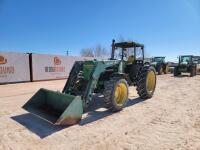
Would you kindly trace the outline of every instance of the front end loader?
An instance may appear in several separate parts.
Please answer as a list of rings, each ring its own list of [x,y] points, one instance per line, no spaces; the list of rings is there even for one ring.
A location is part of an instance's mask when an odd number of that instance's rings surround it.
[[[137,91],[139,96],[143,99],[147,99],[152,97],[154,93],[156,85],[156,76],[154,68],[150,66],[144,64],[144,45],[134,42],[127,42],[115,43],[115,40],[113,40],[112,45],[112,49],[111,58],[107,60],[76,61],[73,66],[70,73],[69,77],[63,89],[62,93],[60,92],[51,91],[46,89],[41,89],[22,107],[27,111],[53,124],[58,125],[72,125],[77,123],[81,120],[83,112],[87,110],[92,99],[93,93],[101,93],[104,97],[104,103],[106,108],[114,112],[122,110],[125,106],[128,100],[128,86],[136,86]]]

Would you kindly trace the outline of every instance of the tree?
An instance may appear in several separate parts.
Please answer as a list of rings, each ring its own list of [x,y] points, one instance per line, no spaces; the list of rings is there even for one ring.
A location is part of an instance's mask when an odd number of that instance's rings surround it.
[[[92,48],[85,48],[81,50],[81,56],[84,57],[94,57],[93,51]]]
[[[83,48],[81,51],[81,56],[86,57],[105,57],[109,54],[108,53],[105,47],[104,48],[101,44],[97,44],[95,48]]]
[[[98,44],[93,51],[94,51],[95,58],[96,57],[106,57],[108,53],[105,47],[104,47],[99,44]]]

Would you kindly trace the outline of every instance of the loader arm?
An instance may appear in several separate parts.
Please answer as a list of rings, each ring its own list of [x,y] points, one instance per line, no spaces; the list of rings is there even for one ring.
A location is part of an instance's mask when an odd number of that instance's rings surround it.
[[[97,85],[97,83],[102,72],[103,73],[104,73],[106,69],[106,68],[119,64],[119,61],[115,60],[116,61],[105,61],[97,62],[96,67],[95,67],[91,77],[91,80],[89,82],[85,92],[85,96],[84,98],[87,102],[87,100],[90,101],[92,100],[92,94]]]
[[[116,65],[120,64],[120,61],[118,60],[106,61],[98,61],[94,60],[94,61],[81,62],[81,61],[75,63],[70,73],[69,77],[63,90],[64,95],[65,94],[68,94],[76,96],[81,96],[81,99],[82,97],[84,107],[87,107],[88,103],[92,100],[92,95],[94,91],[97,86],[98,81],[101,74],[105,72],[106,68]],[[78,80],[84,80],[81,82],[81,86],[84,87],[79,91],[73,91],[74,79],[77,81]],[[90,70],[86,67],[90,67],[91,70]],[[81,79],[76,79],[79,78]],[[83,75],[80,75],[81,74]]]

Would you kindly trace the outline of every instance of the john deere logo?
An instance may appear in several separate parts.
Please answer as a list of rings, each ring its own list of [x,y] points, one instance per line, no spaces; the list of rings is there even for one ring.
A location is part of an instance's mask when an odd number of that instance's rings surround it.
[[[7,63],[7,59],[6,59],[2,56],[0,56],[0,64],[6,64]]]
[[[57,57],[54,57],[54,65],[60,65],[61,64],[61,60]]]

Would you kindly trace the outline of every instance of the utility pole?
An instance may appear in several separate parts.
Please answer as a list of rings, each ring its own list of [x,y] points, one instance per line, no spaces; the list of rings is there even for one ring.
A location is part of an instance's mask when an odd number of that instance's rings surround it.
[[[69,51],[67,49],[66,53],[67,57],[69,55]]]

